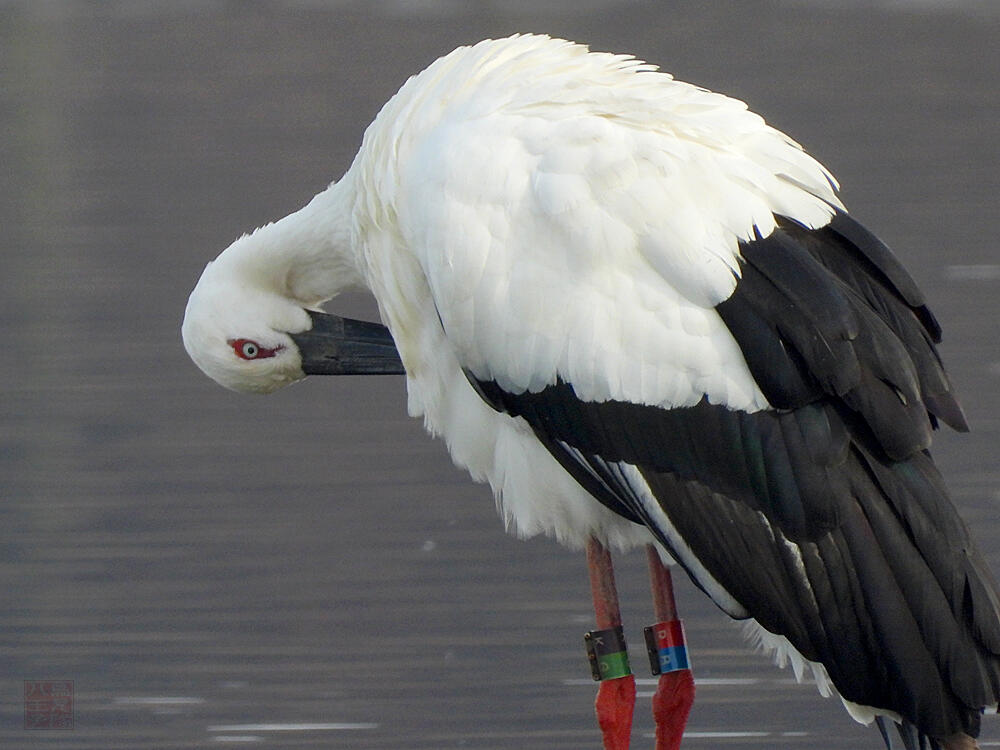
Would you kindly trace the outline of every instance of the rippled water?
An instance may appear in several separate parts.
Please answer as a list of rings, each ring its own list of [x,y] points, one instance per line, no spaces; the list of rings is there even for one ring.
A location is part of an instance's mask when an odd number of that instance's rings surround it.
[[[296,208],[347,167],[367,122],[405,78],[457,44],[520,30],[547,31],[656,61],[679,76],[739,96],[793,134],[840,176],[847,203],[906,258],[947,329],[944,351],[974,428],[971,436],[940,435],[935,454],[995,570],[1000,570],[996,449],[1000,439],[1000,264],[994,228],[1000,191],[998,67],[988,56],[1000,29],[990,13],[898,3],[879,11],[830,3],[734,4],[381,2],[301,2],[280,3],[0,3],[0,534],[0,743],[3,747],[186,748],[218,746],[394,748],[598,748],[581,634],[592,622],[583,558],[544,540],[518,541],[504,535],[487,489],[472,484],[406,414],[402,382],[398,378],[312,381],[265,399],[233,395],[211,384],[188,362],[177,335],[183,304],[204,263],[241,232]],[[739,632],[684,581],[679,592],[700,685],[685,747],[879,747],[878,736],[744,648]],[[74,680],[74,730],[24,731],[23,680]],[[651,615],[641,554],[619,562],[619,583],[633,643]],[[646,698],[638,707],[634,746],[652,746]],[[371,302],[356,296],[337,305],[341,313],[374,318]],[[986,718],[985,744],[1000,745],[996,719]]]

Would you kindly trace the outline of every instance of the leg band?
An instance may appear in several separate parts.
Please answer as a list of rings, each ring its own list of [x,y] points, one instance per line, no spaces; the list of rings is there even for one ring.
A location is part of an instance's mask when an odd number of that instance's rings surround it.
[[[690,669],[683,627],[681,620],[672,620],[655,624],[644,629],[644,633],[652,674],[657,675],[675,671]]]
[[[592,631],[585,634],[584,639],[594,681],[603,681],[627,676],[631,674],[623,630],[621,626],[609,629]]]

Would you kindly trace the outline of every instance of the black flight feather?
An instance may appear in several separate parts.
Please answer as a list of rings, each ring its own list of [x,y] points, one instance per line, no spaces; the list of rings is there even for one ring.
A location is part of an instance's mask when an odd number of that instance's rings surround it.
[[[844,699],[897,712],[904,718],[899,732],[907,748],[936,748],[934,740],[960,732],[977,735],[981,707],[996,704],[1000,690],[1000,607],[995,584],[955,510],[926,450],[936,417],[961,430],[966,424],[934,346],[941,331],[915,283],[883,243],[840,211],[826,228],[809,229],[781,217],[773,233],[742,244],[740,277],[733,295],[717,307],[772,409],[749,414],[704,400],[692,406],[670,408],[616,401],[586,402],[563,380],[534,393],[510,393],[467,372],[470,383],[493,409],[524,419],[555,458],[602,503],[634,522],[646,524],[706,593],[721,588],[740,605],[729,614],[754,617],[765,629],[785,636],[804,657],[822,663]],[[655,511],[664,513],[670,528],[663,528]]]

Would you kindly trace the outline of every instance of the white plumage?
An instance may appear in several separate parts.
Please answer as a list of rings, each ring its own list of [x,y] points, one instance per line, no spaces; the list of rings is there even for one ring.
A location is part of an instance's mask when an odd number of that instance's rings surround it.
[[[443,436],[457,463],[493,486],[505,517],[521,535],[545,533],[579,547],[594,530],[617,546],[646,540],[580,490],[539,446],[525,426],[488,408],[467,386],[462,368],[511,390],[539,390],[562,376],[586,400],[620,399],[665,406],[693,405],[705,394],[710,401],[753,410],[767,406],[729,333],[712,308],[734,288],[738,240],[771,230],[778,212],[813,226],[827,223],[837,202],[829,174],[799,147],[737,101],[672,79],[629,57],[588,53],[585,47],[540,36],[521,36],[457,49],[408,81],[376,117],[349,172],[329,190],[357,195],[351,229],[358,271],[374,294],[407,369],[410,415],[423,416],[430,432]]]
[[[569,383],[574,409],[626,403],[657,414],[726,413],[779,415],[766,393],[787,395],[752,367],[748,333],[720,314],[720,304],[735,298],[748,262],[745,251],[781,234],[808,243],[811,229],[871,246],[865,269],[909,315],[898,338],[923,322],[927,347],[935,334],[918,291],[868,234],[828,229],[842,212],[833,177],[794,142],[737,101],[681,82],[629,57],[593,53],[574,43],[529,34],[458,48],[409,80],[378,114],[348,172],[302,210],[238,240],[207,267],[189,301],[183,328],[185,347],[199,367],[228,388],[265,392],[305,376],[295,337],[313,325],[307,312],[351,285],[371,290],[406,368],[410,415],[423,417],[429,432],[443,437],[456,463],[493,487],[504,520],[519,535],[547,534],[576,547],[593,535],[618,549],[657,539],[669,547],[700,586],[731,616],[760,617],[749,598],[718,578],[726,563],[705,561],[706,541],[679,530],[654,476],[658,472],[708,486],[705,503],[732,495],[743,503],[745,490],[714,486],[700,453],[679,468],[628,459],[630,440],[608,452],[547,423],[564,412],[529,412]],[[880,413],[908,406],[907,392],[952,425],[944,376],[922,372],[918,352],[887,365],[887,347],[874,347],[873,360],[823,381],[828,362],[794,338],[781,340],[780,353],[800,348],[791,361],[814,394],[794,406],[805,420],[812,405],[831,403],[820,425],[834,448],[801,464],[788,445],[796,473],[842,459],[840,399],[870,423],[881,441]],[[870,322],[851,279],[832,281],[807,272],[848,311],[820,311],[809,339],[861,347],[896,324],[891,310],[884,323]],[[809,593],[803,610],[822,610],[803,555],[818,554],[766,506],[755,522],[738,515],[733,523],[755,524],[766,533],[768,556],[798,560],[788,576]],[[916,432],[903,435],[918,451],[933,419],[920,407]],[[594,498],[594,485],[633,515],[644,523],[633,523]],[[249,340],[268,355],[248,359],[234,352],[235,343]],[[782,286],[779,268],[771,276],[777,290],[796,300],[798,280]],[[803,661],[781,632],[762,637]],[[863,381],[867,367],[890,388],[888,396]],[[785,335],[781,315],[759,329],[769,336]],[[852,452],[867,460],[868,442]],[[898,709],[884,704],[875,711],[895,715]],[[807,527],[815,509],[804,500]],[[787,392],[803,390],[794,377]],[[826,676],[815,655],[813,671]]]

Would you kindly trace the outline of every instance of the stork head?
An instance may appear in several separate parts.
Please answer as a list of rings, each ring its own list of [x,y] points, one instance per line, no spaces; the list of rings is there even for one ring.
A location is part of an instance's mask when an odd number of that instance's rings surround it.
[[[345,289],[364,287],[361,265],[352,241],[351,213],[354,202],[353,182],[345,178],[314,197],[305,207],[236,240],[207,266],[188,300],[181,332],[186,349],[195,364],[217,383],[236,391],[268,393],[312,374],[400,374],[404,372],[389,331],[380,324],[349,320],[318,311],[319,306]]]
[[[257,283],[233,266],[224,255],[207,266],[188,301],[182,326],[182,337],[189,356],[206,375],[225,387],[242,392],[268,393],[312,374],[403,374],[404,370],[390,333],[382,324],[348,319],[307,308],[304,303],[279,291],[274,284]]]
[[[229,274],[229,266],[218,260],[208,264],[187,302],[182,329],[184,346],[192,360],[208,376],[225,387],[242,392],[268,393],[305,377],[302,355],[292,335],[312,328],[311,316],[300,304],[279,294]]]

